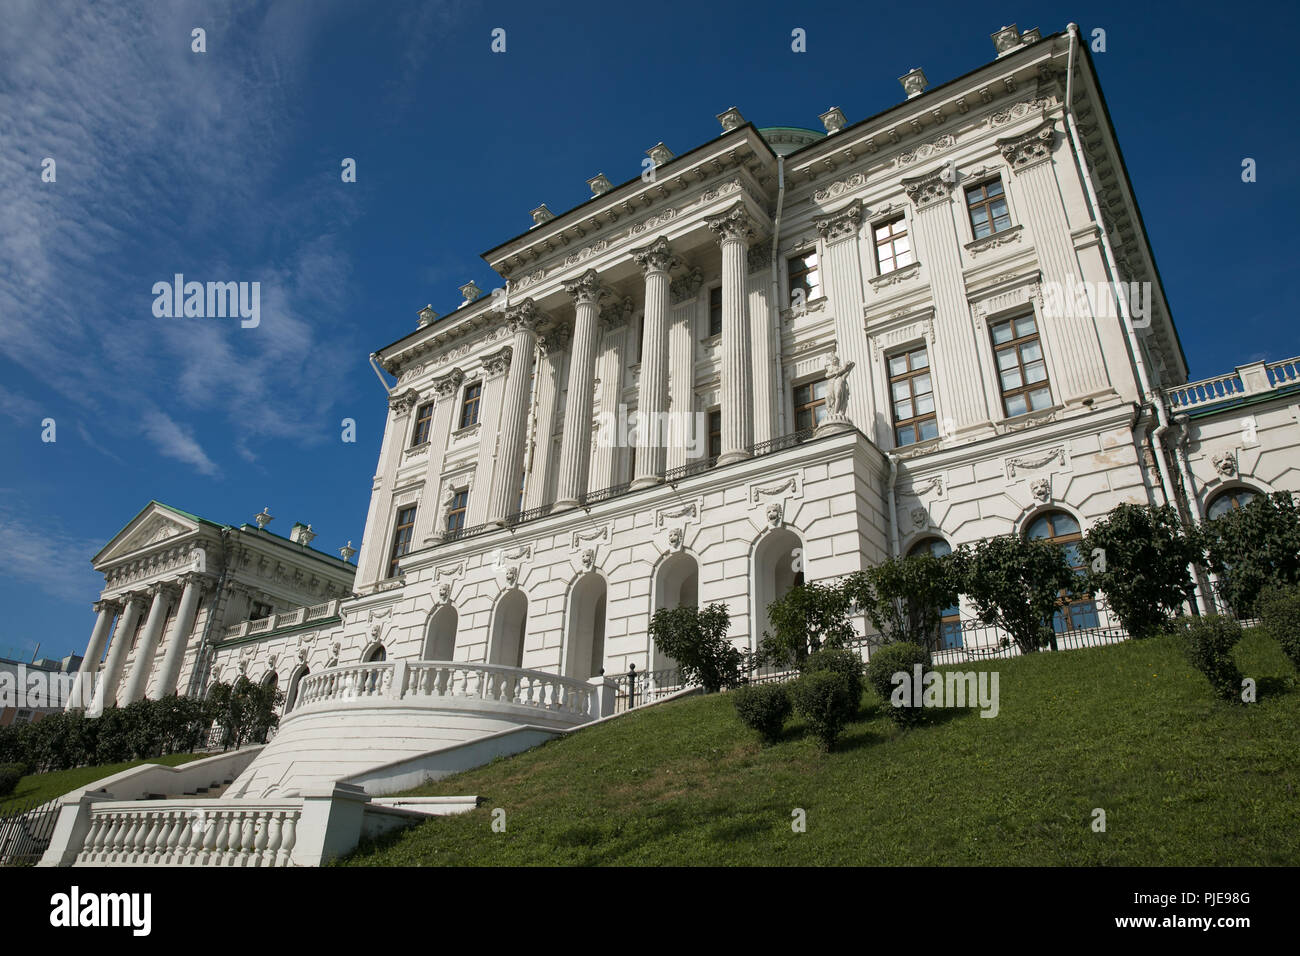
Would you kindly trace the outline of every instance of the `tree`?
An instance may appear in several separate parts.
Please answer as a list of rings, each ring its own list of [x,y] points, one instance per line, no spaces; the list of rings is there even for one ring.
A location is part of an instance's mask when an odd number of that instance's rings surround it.
[[[767,612],[773,630],[764,633],[759,655],[760,660],[779,666],[792,666],[800,669],[809,654],[823,648],[833,649],[843,647],[856,636],[851,620],[852,598],[842,585],[811,582],[794,586],[781,598],[768,605]]]
[[[1240,617],[1252,616],[1262,591],[1271,586],[1286,587],[1300,583],[1300,510],[1290,493],[1280,492],[1269,495],[1257,495],[1245,505],[1206,522],[1201,526],[1199,538],[1210,568],[1218,577],[1222,593],[1235,614]]]
[[[852,602],[865,612],[886,643],[911,643],[926,649],[928,655],[936,641],[944,609],[957,603],[961,586],[959,556],[922,554],[898,559],[892,558],[866,570],[849,576],[843,585]]]
[[[712,604],[702,610],[691,607],[657,610],[650,620],[649,634],[660,652],[677,661],[683,683],[698,683],[709,693],[736,686],[742,682],[745,655],[731,644],[726,635],[730,627],[730,617],[725,604]]]
[[[1087,577],[1090,589],[1103,593],[1130,636],[1141,639],[1162,631],[1185,602],[1193,597],[1193,584],[1189,566],[1200,557],[1195,539],[1185,534],[1175,511],[1169,506],[1155,507],[1123,503],[1095,524],[1083,538],[1084,557],[1090,566]]]
[[[1040,540],[1027,540],[1015,535],[1004,535],[981,541],[959,559],[963,572],[962,592],[971,600],[982,624],[999,626],[1011,636],[1024,654],[1036,651],[1053,641],[1052,615],[1059,605],[1061,592],[1077,587],[1078,581],[1059,546]]]
[[[222,748],[238,747],[249,741],[264,742],[269,729],[279,724],[275,709],[283,700],[283,693],[274,685],[256,684],[242,675],[233,685],[222,683],[213,685],[205,705],[204,716],[207,723],[216,722],[222,729]]]

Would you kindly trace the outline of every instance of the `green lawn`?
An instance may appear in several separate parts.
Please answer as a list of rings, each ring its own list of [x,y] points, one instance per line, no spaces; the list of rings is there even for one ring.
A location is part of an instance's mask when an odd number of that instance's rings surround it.
[[[176,766],[211,755],[204,753],[191,754],[184,753],[114,764],[27,775],[21,779],[12,794],[5,798],[0,798],[0,814],[29,804],[35,801],[43,802],[50,800],[126,769],[148,763]]]
[[[796,719],[781,742],[765,749],[737,720],[729,694],[690,698],[657,706],[419,789],[416,794],[478,794],[488,802],[475,812],[432,821],[361,848],[342,865],[660,865],[727,864],[1294,865],[1300,863],[1300,680],[1275,644],[1254,631],[1235,650],[1242,672],[1260,683],[1259,702],[1247,706],[1215,703],[1206,680],[1190,668],[1171,637],[960,667],[999,670],[1001,713],[989,720],[972,711],[930,711],[926,724],[907,732],[893,728],[868,690],[861,715],[830,755],[821,755]],[[807,832],[792,832],[793,809],[806,810]],[[1092,831],[1093,808],[1106,810],[1106,833]],[[492,832],[492,809],[505,809],[506,831]]]

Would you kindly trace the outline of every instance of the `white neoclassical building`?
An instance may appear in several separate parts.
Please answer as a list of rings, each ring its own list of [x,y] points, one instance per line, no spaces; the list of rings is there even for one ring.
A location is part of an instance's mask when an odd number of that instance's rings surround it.
[[[1120,502],[1171,504],[1192,524],[1259,492],[1300,490],[1300,367],[1296,361],[1256,362],[1192,384],[1096,74],[1075,29],[1048,36],[1010,26],[993,33],[994,59],[936,87],[918,69],[901,78],[900,101],[861,121],[833,108],[820,115],[820,129],[754,127],[735,107],[719,114],[719,135],[678,153],[655,144],[646,173],[620,185],[594,174],[589,201],[560,214],[534,209],[530,228],[483,254],[506,283],[490,296],[468,283],[450,315],[421,309],[417,328],[371,357],[395,381],[356,569],[246,527],[221,541],[200,522],[155,505],[134,522],[168,521],[208,540],[208,559],[178,596],[178,628],[190,641],[166,643],[161,606],[125,577],[110,577],[104,601],[129,600],[101,673],[109,699],[203,689],[218,674],[278,680],[290,699],[280,734],[231,792],[265,798],[531,721],[543,699],[561,724],[601,713],[599,674],[658,668],[647,625],[656,608],[725,603],[738,646],[761,641],[766,605],[798,579],[830,580],[886,558],[1017,531],[1067,542]],[[218,613],[200,589],[220,568],[233,569],[232,586],[263,589],[270,612],[243,616],[231,597]],[[149,535],[128,529],[96,559],[107,567]],[[88,669],[99,668],[108,631],[102,614],[87,651]],[[385,705],[348,722],[359,693]],[[184,565],[188,539],[157,545]],[[213,560],[216,549],[233,547],[246,557]]]

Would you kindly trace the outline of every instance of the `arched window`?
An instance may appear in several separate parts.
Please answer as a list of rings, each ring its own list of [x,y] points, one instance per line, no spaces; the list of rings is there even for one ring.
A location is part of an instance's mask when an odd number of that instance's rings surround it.
[[[688,607],[698,607],[699,567],[694,557],[685,551],[674,553],[661,563],[656,573],[654,585],[654,610]],[[649,650],[651,663],[650,669],[654,671],[677,669],[677,662],[660,651],[653,643]]]
[[[938,649],[961,648],[963,644],[959,604],[942,609],[941,614]],[[939,537],[929,537],[916,542],[908,552],[908,557],[929,554],[935,557],[942,557],[951,553],[951,548],[947,541]]]
[[[1078,522],[1068,514],[1060,510],[1044,512],[1031,523],[1026,532],[1026,538],[1045,540],[1062,547],[1069,565],[1074,571],[1081,573],[1084,567],[1084,559],[1081,546],[1082,534]],[[1064,607],[1053,614],[1053,629],[1058,633],[1071,629],[1100,627],[1100,623],[1095,601],[1091,594],[1063,591],[1061,597]]]
[[[603,671],[606,621],[606,582],[599,573],[586,573],[575,583],[569,598],[567,648],[565,667],[566,676],[582,679],[587,679]]]
[[[376,644],[366,655],[362,663],[369,663],[382,662],[386,660],[386,648],[381,644]]]
[[[434,661],[452,661],[454,656],[458,623],[458,613],[452,605],[446,604],[434,613],[429,622],[423,653],[423,660]]]
[[[505,594],[498,603],[494,617],[489,654],[489,663],[522,668],[529,606],[528,601],[522,591],[515,589]]]
[[[291,676],[290,687],[286,700],[285,709],[286,713],[296,705],[299,690],[302,679],[309,675],[310,671],[309,667],[303,663]]]
[[[1207,506],[1207,519],[1215,519],[1233,510],[1237,510],[1243,507],[1251,500],[1257,496],[1257,492],[1251,488],[1238,486],[1220,491],[1211,498]]]

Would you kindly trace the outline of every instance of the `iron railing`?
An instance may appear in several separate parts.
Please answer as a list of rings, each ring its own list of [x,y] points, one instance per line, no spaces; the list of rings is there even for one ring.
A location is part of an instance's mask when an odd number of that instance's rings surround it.
[[[32,866],[38,862],[49,845],[59,813],[59,804],[57,800],[36,801],[9,811],[0,811],[0,866]]]

